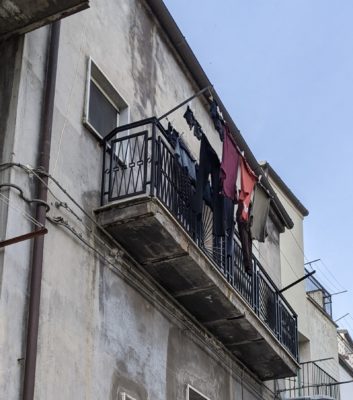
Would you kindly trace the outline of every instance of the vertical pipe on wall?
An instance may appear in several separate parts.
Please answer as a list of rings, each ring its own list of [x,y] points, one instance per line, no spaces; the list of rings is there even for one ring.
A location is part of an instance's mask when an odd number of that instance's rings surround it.
[[[36,368],[39,319],[42,275],[44,242],[44,235],[38,237],[34,240],[31,260],[29,304],[27,330],[27,335],[24,378],[23,389],[23,400],[33,400]],[[38,166],[49,172],[51,140],[57,68],[60,31],[60,21],[52,23],[50,30],[50,35],[48,40],[47,61],[43,101],[41,129],[38,148]],[[35,218],[44,226],[46,221],[46,208],[38,203],[36,210],[36,214]],[[47,202],[47,187],[39,181],[37,189],[37,198]],[[43,176],[43,180],[47,183],[47,178]]]

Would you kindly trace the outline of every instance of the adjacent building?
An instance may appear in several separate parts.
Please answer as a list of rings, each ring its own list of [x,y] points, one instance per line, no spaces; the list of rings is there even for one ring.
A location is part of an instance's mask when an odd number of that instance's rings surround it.
[[[339,369],[339,377],[342,384],[340,390],[341,396],[341,400],[346,400],[351,399],[353,392],[353,341],[347,329],[338,329],[337,333],[338,345]]]
[[[332,318],[332,297],[326,288],[312,275],[290,287],[290,285],[309,273],[309,261],[304,259],[304,243],[303,220],[310,213],[276,172],[269,163],[261,163],[264,170],[278,196],[294,223],[293,229],[287,231],[280,237],[281,267],[281,282],[284,295],[298,315],[298,329],[300,366],[297,377],[286,379],[279,391],[284,398],[314,398],[320,396],[336,399],[340,399],[340,380],[337,343],[337,326]]]

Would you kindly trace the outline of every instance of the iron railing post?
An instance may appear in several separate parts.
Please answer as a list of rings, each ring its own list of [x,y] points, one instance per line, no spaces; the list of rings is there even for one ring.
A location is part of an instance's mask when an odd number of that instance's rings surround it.
[[[115,144],[112,140],[111,142],[110,150],[111,152],[110,157],[109,168],[108,187],[108,201],[112,200],[111,199],[112,193],[112,182],[113,164],[113,160],[115,149]]]
[[[105,205],[104,204],[105,186],[105,172],[106,166],[105,168],[106,159],[107,143],[104,139],[103,142],[103,154],[102,167],[102,171],[101,190],[101,206]]]
[[[152,136],[151,147],[152,145],[151,154],[151,167],[150,192],[150,196],[153,197],[155,192],[155,180],[157,171],[156,164],[156,121],[155,121],[153,122],[152,123]]]

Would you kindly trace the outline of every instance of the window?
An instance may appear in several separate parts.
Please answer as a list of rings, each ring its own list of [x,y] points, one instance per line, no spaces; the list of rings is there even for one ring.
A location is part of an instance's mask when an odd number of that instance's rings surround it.
[[[137,400],[126,393],[124,392],[125,393],[121,393],[121,400]]]
[[[87,81],[86,88],[85,106],[83,120],[84,125],[93,133],[101,139],[113,130],[116,126],[127,124],[129,121],[129,110],[128,105],[115,88],[106,76],[98,67],[91,58],[88,61]]]
[[[187,387],[187,400],[209,400],[208,398],[203,395],[198,391],[189,385]]]

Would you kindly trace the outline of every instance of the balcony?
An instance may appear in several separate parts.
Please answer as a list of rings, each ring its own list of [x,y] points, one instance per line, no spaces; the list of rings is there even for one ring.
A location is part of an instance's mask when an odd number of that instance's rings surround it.
[[[310,398],[314,396],[324,397],[340,400],[339,382],[330,375],[315,362],[305,362],[300,364],[301,366],[297,376],[298,377],[286,379],[286,389],[280,390],[278,394],[282,394],[281,398],[288,399],[302,399],[305,397]]]
[[[38,0],[34,1],[22,0],[13,0],[6,5],[6,1],[1,3],[0,26],[0,40],[5,39],[12,35],[25,33],[80,11],[89,7],[89,0],[63,0],[59,1],[55,0]]]
[[[204,203],[202,221],[198,220],[192,210],[191,204],[194,188],[188,175],[175,158],[173,148],[166,139],[165,132],[155,117],[115,129],[104,142],[101,206],[97,211],[99,221],[139,262],[150,275],[236,356],[263,380],[295,376],[298,367],[297,358],[297,316],[254,256],[251,275],[245,272],[238,237],[234,237],[234,257],[226,257],[224,238],[213,237],[212,229],[213,219],[212,210]]]

